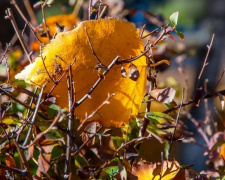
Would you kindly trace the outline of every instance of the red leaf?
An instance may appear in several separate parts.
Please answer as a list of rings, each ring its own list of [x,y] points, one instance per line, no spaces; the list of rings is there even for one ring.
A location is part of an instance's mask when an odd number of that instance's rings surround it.
[[[169,37],[173,40],[174,43],[175,41],[175,40],[173,36],[169,33],[168,32]]]

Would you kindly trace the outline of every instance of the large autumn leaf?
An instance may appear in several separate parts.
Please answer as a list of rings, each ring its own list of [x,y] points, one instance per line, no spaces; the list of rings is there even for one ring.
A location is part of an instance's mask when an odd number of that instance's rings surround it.
[[[67,70],[69,65],[76,59],[76,63],[72,66],[75,85],[76,96],[76,100],[78,100],[84,96],[90,89],[99,77],[99,75],[95,68],[98,62],[96,58],[93,54],[90,46],[90,42],[97,56],[105,66],[108,66],[116,56],[120,56],[119,60],[123,59],[127,59],[141,54],[144,49],[141,38],[138,35],[137,31],[131,23],[119,19],[112,18],[102,19],[90,21],[85,21],[79,24],[78,27],[71,31],[59,33],[43,50],[42,57],[37,57],[33,63],[29,65],[20,73],[16,75],[17,79],[25,80],[26,82],[40,87],[45,83],[50,80],[48,73],[53,77],[59,78],[61,75],[56,70],[59,66],[62,72]],[[133,62],[132,68],[136,66],[139,71],[139,77],[137,80],[128,77],[124,78],[121,74],[121,65],[117,65],[112,68],[101,83],[97,87],[91,95],[91,98],[86,99],[81,105],[76,108],[75,113],[78,118],[85,119],[85,113],[90,114],[100,106],[107,97],[109,93],[116,93],[110,100],[110,103],[103,106],[93,118],[97,120],[106,127],[114,126],[119,126],[129,121],[129,116],[133,117],[137,115],[140,106],[145,92],[146,78],[146,61],[144,57],[142,57]],[[65,77],[53,92],[53,95],[57,97],[57,103],[62,107],[67,107],[68,102],[66,78]],[[127,74],[129,71],[130,64],[123,64]],[[49,91],[53,85],[52,82],[47,85],[45,92]],[[46,70],[43,64],[43,58],[45,61]]]
[[[154,163],[154,164],[141,161],[138,163],[137,164],[135,163],[132,168],[132,174],[133,174],[138,177],[139,180],[172,180],[180,170],[180,166],[178,162],[176,161],[168,161],[166,160],[162,162],[164,163]]]

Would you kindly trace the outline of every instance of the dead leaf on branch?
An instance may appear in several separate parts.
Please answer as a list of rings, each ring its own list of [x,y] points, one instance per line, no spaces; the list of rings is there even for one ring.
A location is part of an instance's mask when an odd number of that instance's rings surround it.
[[[162,163],[150,163],[142,161],[139,162],[134,164],[132,168],[132,174],[133,174],[139,178],[137,179],[146,180],[166,180],[170,180],[174,178],[179,171],[180,170],[180,166],[178,162],[176,161],[170,161],[165,160],[162,165]]]
[[[72,66],[76,91],[76,99],[82,98],[90,89],[99,77],[97,72],[94,69],[98,62],[92,51],[92,48],[103,65],[108,66],[117,56],[121,56],[119,60],[137,56],[141,54],[144,50],[143,43],[136,30],[132,24],[119,19],[110,18],[109,18],[90,21],[85,21],[79,24],[76,28],[71,31],[59,33],[57,35],[43,50],[42,57],[44,57],[46,69],[44,68],[43,61],[41,57],[37,57],[34,62],[26,67],[20,74],[16,75],[17,79],[25,80],[26,82],[40,87],[45,83],[47,78],[50,81],[48,74],[53,77],[59,78],[60,76],[55,73],[55,62],[61,65],[63,73],[67,70],[69,65],[76,59],[76,63]],[[86,99],[80,106],[76,108],[76,116],[81,119],[85,119],[85,114],[91,114],[105,99],[108,93],[115,93],[115,96],[110,100],[110,104],[101,108],[95,116],[89,120],[97,119],[104,127],[121,126],[129,121],[130,109],[132,108],[131,118],[137,115],[139,109],[145,92],[146,80],[146,61],[144,56],[132,62],[139,73],[139,78],[135,81],[129,78],[123,78],[121,75],[121,67],[117,65],[113,67],[91,95],[91,99]],[[59,85],[54,89],[53,94],[57,98],[56,103],[62,107],[67,107],[68,103],[68,91],[66,82],[66,78],[63,78]],[[49,92],[54,83],[49,83],[45,91]],[[129,63],[123,65],[126,72],[129,72]],[[55,59],[56,54],[59,58]],[[47,68],[48,73],[45,73]]]
[[[16,168],[16,163],[12,156],[7,153],[6,154],[5,161],[7,166],[11,167]]]
[[[175,96],[176,92],[173,88],[169,87],[167,88],[159,89],[155,89],[150,92],[150,95],[156,99],[158,101],[164,103],[171,103],[173,100]]]
[[[50,162],[53,148],[58,145],[60,144],[56,141],[54,140],[50,140],[46,139],[42,141],[40,145],[41,145],[40,152],[38,159],[38,169],[36,175],[39,175],[40,173],[41,172],[45,174],[47,173],[50,167]]]

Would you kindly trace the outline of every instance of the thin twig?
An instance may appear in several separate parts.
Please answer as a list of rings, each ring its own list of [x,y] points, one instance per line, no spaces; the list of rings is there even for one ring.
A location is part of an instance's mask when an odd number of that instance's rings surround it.
[[[112,158],[110,159],[114,159],[117,155],[117,154],[120,150],[128,145],[132,144],[133,143],[137,143],[144,140],[148,139],[152,136],[151,135],[150,133],[148,136],[136,138],[137,139],[132,139],[132,140],[127,142],[127,143],[122,144],[121,147],[118,148],[115,152]],[[107,161],[103,164],[98,172],[95,177],[97,179],[98,179],[102,171],[106,166],[110,160]]]
[[[36,117],[36,116],[38,112],[39,107],[41,100],[44,89],[46,87],[46,83],[42,86],[39,96],[36,106],[36,107],[34,111],[34,115],[33,113],[32,119],[30,123],[30,127],[29,128],[25,139],[23,144],[21,148],[26,149],[26,146],[28,141],[31,134],[32,128],[34,124]]]
[[[25,169],[27,173],[27,175],[26,175],[29,180],[30,180],[34,179],[32,178],[32,174],[30,170],[29,166],[26,159],[24,155],[24,153],[20,148],[18,143],[14,140],[14,143],[16,147],[19,154],[19,156],[21,160],[21,164],[24,169],[25,167]]]
[[[18,174],[25,175],[23,176],[27,175],[27,171],[25,170],[23,170],[16,168],[1,164],[0,165],[0,169],[2,169],[14,172]]]
[[[10,19],[11,22],[17,35],[17,36],[19,39],[25,53],[30,63],[32,63],[32,60],[31,60],[26,46],[21,36],[17,25],[12,12],[11,8],[8,8],[6,11],[7,16],[4,18],[9,19]]]
[[[140,38],[142,38],[143,39],[147,37],[152,35],[153,34],[158,32],[158,29],[156,29],[154,30],[148,34]]]
[[[211,92],[214,92],[218,86],[222,79],[225,73],[225,68],[222,72],[222,73],[216,84]]]
[[[177,105],[171,108],[164,111],[163,112],[163,113],[167,113],[166,114],[171,112],[181,107],[182,107],[196,103],[196,102],[195,100],[191,100],[187,102],[182,104]],[[208,94],[201,99],[201,101],[205,99],[206,99],[214,97],[218,97],[218,93],[223,94],[221,95],[225,95],[225,90],[220,90],[222,91],[219,91],[211,93]]]
[[[45,55],[44,59],[41,52],[41,57],[43,64],[43,65],[48,76],[54,84],[56,84],[55,80],[52,78],[48,71],[44,61],[45,61],[46,57]]]
[[[79,151],[80,152],[81,149],[94,138],[97,134],[102,128],[102,126],[100,126],[92,136],[89,136],[87,140],[73,153],[72,152],[72,156],[76,155]],[[60,159],[65,157],[65,155],[62,155],[53,159],[51,159],[51,163],[56,161]]]
[[[144,32],[146,27],[146,24],[144,24],[140,32],[139,36],[142,38]]]
[[[11,45],[10,43],[8,44],[7,42],[6,47],[6,48],[4,52],[1,57],[0,61],[0,65],[5,58],[6,58],[6,54],[11,50],[9,49]]]
[[[15,7],[19,13],[20,15],[27,24],[31,24],[30,25],[31,29],[34,30],[35,29],[32,24],[29,23],[29,22],[26,17],[23,13],[19,7],[16,2],[16,0],[11,0],[11,2]]]
[[[186,112],[187,116],[188,119],[194,124],[197,129],[197,130],[201,135],[205,141],[208,147],[210,146],[210,142],[207,136],[201,127],[198,121],[194,119],[190,113],[188,112]]]
[[[207,53],[205,57],[203,65],[198,77],[197,81],[194,95],[196,96],[197,90],[199,87],[200,80],[203,72],[205,68],[208,63],[207,62],[210,51],[212,46],[215,35],[216,34],[213,34],[211,40],[210,45],[207,45],[207,49],[208,49]]]
[[[33,10],[30,4],[29,0],[23,0],[25,6],[31,20],[31,22],[32,22],[34,26],[38,26],[38,24],[37,19]],[[32,30],[34,29],[32,28],[31,28]]]
[[[40,138],[46,134],[51,130],[52,130],[52,129],[56,124],[57,122],[61,122],[62,119],[63,121],[64,116],[61,116],[61,113],[58,113],[58,114],[49,127],[45,130],[38,134],[34,140],[33,139],[32,143],[31,143],[25,148],[28,149],[29,148],[36,143],[36,140],[37,142]]]
[[[73,156],[77,154],[87,143],[91,141],[102,128],[101,124],[100,126],[93,135],[88,137],[88,138],[77,150],[73,153],[72,154]]]
[[[47,3],[47,0],[45,0],[45,1],[41,6],[43,18],[43,24],[46,30],[46,34],[49,41],[50,41],[51,37],[49,31],[49,29],[46,23],[46,20],[45,13],[44,9]]]
[[[182,92],[182,96],[181,105],[178,112],[175,122],[175,125],[173,133],[171,137],[170,145],[169,149],[168,153],[169,151],[168,157],[168,159],[172,148],[172,146],[174,142],[174,137],[176,132],[178,121],[180,115],[181,109],[184,99],[184,93],[185,89],[183,88]]]
[[[0,92],[3,92],[5,94],[2,94],[7,96],[16,102],[23,106],[32,111],[33,111],[35,110],[28,105],[17,99],[12,95],[10,94],[0,87]],[[42,114],[38,112],[38,115],[42,118],[47,120],[48,118]]]
[[[72,13],[73,15],[74,13],[75,17],[77,17],[81,7],[84,1],[85,0],[77,0],[77,2]]]
[[[94,116],[104,105],[109,103],[110,98],[111,98],[116,94],[108,94],[108,96],[106,100],[99,106],[97,106],[99,107],[95,110],[89,115],[84,119],[77,129],[78,132],[83,126],[86,121]]]
[[[126,63],[130,63],[145,55],[145,54],[149,52],[150,48],[146,48],[144,52],[143,51],[140,55],[127,59],[123,59],[119,61],[116,62],[116,65],[120,65]]]
[[[92,53],[95,57],[99,64],[103,66],[104,68],[104,65],[103,65],[98,57],[95,52],[92,45],[88,34],[87,29],[88,28],[84,27],[88,40],[90,48],[91,48]]]
[[[92,9],[92,0],[89,0],[89,4],[88,13],[88,19],[90,20],[91,19]]]
[[[102,18],[108,7],[108,5],[106,4],[101,4],[99,7],[103,6],[103,10],[101,12],[98,17],[99,18],[97,19]]]

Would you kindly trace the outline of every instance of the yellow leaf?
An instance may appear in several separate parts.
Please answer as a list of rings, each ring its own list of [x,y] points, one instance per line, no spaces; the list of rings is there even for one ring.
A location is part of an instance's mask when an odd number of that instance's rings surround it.
[[[99,77],[99,73],[95,70],[94,70],[98,62],[96,58],[93,54],[88,39],[88,37],[97,56],[105,66],[108,66],[116,56],[120,56],[120,59],[128,59],[141,54],[144,50],[141,38],[138,35],[137,31],[131,23],[119,19],[111,18],[103,19],[89,21],[85,21],[79,24],[78,27],[71,31],[59,33],[43,50],[42,56],[45,58],[45,63],[47,70],[51,76],[56,76],[58,79],[61,75],[56,73],[56,66],[60,66],[62,71],[66,71],[68,67],[74,60],[76,58],[76,63],[72,66],[75,85],[76,96],[76,100],[81,99],[90,89]],[[116,93],[109,101],[111,103],[104,105],[92,119],[98,120],[104,127],[120,126],[124,123],[128,123],[130,113],[131,111],[131,118],[136,116],[142,101],[145,92],[146,80],[146,60],[144,56],[132,62],[137,68],[139,72],[139,77],[136,82],[128,77],[127,78],[121,77],[121,65],[115,65],[109,72],[101,83],[97,87],[91,95],[91,98],[86,99],[81,105],[76,108],[75,113],[78,118],[84,119],[86,112],[89,115],[100,106],[109,94]],[[40,87],[50,79],[43,65],[43,61],[41,57],[37,57],[34,63],[29,65],[20,73],[16,75],[17,79],[25,80],[27,83],[39,86]],[[68,103],[67,93],[68,94],[66,78],[64,78],[53,92],[53,95],[57,97],[56,103],[62,107],[67,107]],[[54,84],[51,81],[48,85],[45,91],[48,92]],[[130,63],[124,64],[123,65],[127,73],[128,71]]]
[[[163,161],[163,164],[159,163],[154,163],[154,164],[141,161],[137,164],[134,164],[132,168],[132,173],[136,176],[141,180],[163,180],[170,180],[174,178],[179,171],[180,170],[180,166],[178,162],[176,161],[170,161],[172,162],[165,160],[167,161]]]

